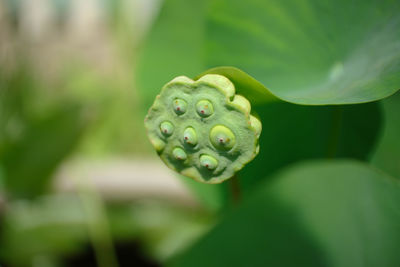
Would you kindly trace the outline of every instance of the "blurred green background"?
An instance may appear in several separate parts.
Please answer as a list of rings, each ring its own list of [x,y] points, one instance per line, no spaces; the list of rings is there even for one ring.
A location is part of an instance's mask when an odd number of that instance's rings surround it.
[[[145,35],[158,13],[160,1],[39,0],[15,1],[1,0],[0,5],[0,249],[0,266],[156,266],[205,231],[213,222],[214,218],[156,157],[146,137],[143,122],[146,107],[142,106],[135,79],[137,59]]]
[[[292,1],[154,0],[0,0],[0,266],[172,266],[400,266],[400,124],[400,57],[400,3],[396,1]],[[234,66],[244,70],[285,101],[269,103],[261,100],[253,106],[263,123],[260,155],[239,174],[240,204],[234,203],[230,184],[204,185],[176,175],[161,163],[147,139],[143,125],[144,116],[162,85],[180,74],[193,78],[211,67]],[[228,76],[238,73],[226,71]]]

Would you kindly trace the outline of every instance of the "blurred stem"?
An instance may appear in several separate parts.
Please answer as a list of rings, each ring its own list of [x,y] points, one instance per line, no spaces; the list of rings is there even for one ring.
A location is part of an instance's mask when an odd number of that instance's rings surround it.
[[[93,185],[87,177],[87,175],[82,175],[76,179],[76,181],[79,196],[83,205],[87,218],[87,222],[89,235],[94,251],[98,267],[118,267],[118,262],[115,253],[113,245],[111,233],[109,231],[109,225],[104,205],[102,200]]]
[[[334,158],[338,152],[339,137],[340,137],[341,128],[343,113],[343,107],[337,106],[336,105],[333,109],[333,115],[332,126],[331,128],[329,141],[327,149],[327,157],[330,158]]]
[[[239,181],[238,176],[238,174],[235,174],[229,181],[231,196],[233,204],[236,205],[240,202],[241,198],[241,193]]]

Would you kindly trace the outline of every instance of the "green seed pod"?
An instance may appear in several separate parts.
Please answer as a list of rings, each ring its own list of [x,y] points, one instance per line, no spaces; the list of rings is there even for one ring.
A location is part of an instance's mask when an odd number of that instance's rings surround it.
[[[255,117],[250,115],[251,106],[248,100],[240,95],[236,95],[234,85],[224,76],[213,74],[208,74],[195,81],[183,76],[177,77],[163,87],[149,111],[144,122],[151,142],[166,165],[177,172],[203,183],[219,183],[231,177],[257,155],[259,149],[258,142],[261,131],[261,122]]]

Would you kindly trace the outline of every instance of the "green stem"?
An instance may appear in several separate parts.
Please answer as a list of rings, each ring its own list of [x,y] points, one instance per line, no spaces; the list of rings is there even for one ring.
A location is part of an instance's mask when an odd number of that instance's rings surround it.
[[[338,151],[338,147],[341,130],[343,113],[343,107],[338,106],[333,108],[332,123],[331,131],[330,132],[330,136],[327,149],[327,157],[329,158],[333,158],[337,155]]]
[[[232,201],[234,205],[240,204],[239,203],[241,199],[241,193],[239,181],[238,176],[238,174],[235,174],[229,181],[231,196]]]
[[[111,234],[109,231],[109,226],[104,205],[102,199],[96,191],[92,183],[87,179],[85,179],[86,175],[83,175],[77,179],[77,185],[78,193],[84,208],[87,219],[87,223],[89,235],[95,254],[98,267],[118,267],[118,263],[114,249]]]

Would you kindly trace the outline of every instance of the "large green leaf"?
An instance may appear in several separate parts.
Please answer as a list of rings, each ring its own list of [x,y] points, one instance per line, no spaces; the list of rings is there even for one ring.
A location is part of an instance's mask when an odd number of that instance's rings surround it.
[[[265,86],[255,79],[246,73],[239,69],[234,67],[224,66],[226,67],[218,67],[207,70],[194,78],[197,79],[207,74],[217,74],[222,75],[226,77],[233,82],[235,87],[236,93],[244,96],[250,101],[252,105],[259,105],[266,104],[272,102],[283,101],[272,94]]]
[[[146,41],[145,45],[142,49],[137,72],[137,79],[138,87],[142,97],[144,106],[146,110],[150,107],[153,102],[155,97],[160,91],[162,86],[177,76],[184,75],[192,77],[204,70],[203,38],[204,28],[204,1],[182,0],[166,0],[160,12],[159,17]]]
[[[362,163],[346,160],[339,161],[317,161],[299,164],[278,174],[272,182],[264,183],[254,195],[228,216],[208,234],[184,254],[172,261],[173,266],[339,266],[399,266],[400,260],[398,249],[400,245],[400,235],[399,231],[400,219],[400,184],[392,178]]]
[[[294,105],[283,102],[278,102],[267,105],[255,107],[263,123],[263,131],[260,137],[260,151],[258,156],[240,172],[240,179],[243,190],[247,189],[280,168],[300,160],[322,158],[355,158],[365,160],[369,159],[380,133],[381,115],[379,103],[370,103],[354,105],[332,106],[310,106]]]
[[[198,1],[166,0],[160,15],[144,47],[138,70],[138,82],[146,100],[146,107],[151,104],[152,98],[163,84],[178,75],[194,76],[207,68],[224,65],[239,67],[253,76],[268,88],[272,94],[289,102],[312,105],[362,103],[385,98],[400,89],[400,2],[391,0],[347,1],[327,1],[323,2],[315,0],[301,1],[294,0],[286,1],[270,0],[266,1],[250,0],[245,2],[237,0],[218,0]]]
[[[383,134],[381,141],[379,143],[375,153],[372,159],[372,163],[376,166],[395,177],[400,179],[400,123],[399,119],[400,109],[400,93],[398,92],[393,96],[387,99],[383,100],[383,111],[385,119],[384,121]]]
[[[301,1],[295,0],[284,1],[274,0],[263,1],[257,0],[242,1],[238,0],[210,0],[207,16],[206,37],[206,63],[207,67],[226,65],[236,66],[249,73],[266,86],[278,97],[294,103],[311,105],[361,103],[377,100],[388,96],[400,89],[400,2],[391,0],[320,1],[316,0]]]
[[[297,24],[289,23],[293,19],[298,19],[293,13],[298,11],[300,16],[309,7],[310,16],[320,9],[324,9],[320,4],[310,1],[302,5],[298,3],[287,4],[270,1],[230,2],[208,1],[212,4],[205,8],[205,1],[166,0],[160,14],[149,36],[138,67],[138,81],[146,109],[150,106],[163,84],[178,75],[197,76],[208,67],[227,64],[238,66],[252,74],[255,78],[234,67],[218,67],[202,73],[218,73],[229,77],[235,84],[237,91],[250,99],[254,108],[261,118],[263,126],[260,155],[241,172],[242,187],[252,186],[272,172],[290,163],[303,159],[326,157],[353,157],[361,159],[367,159],[379,133],[380,119],[379,107],[375,104],[364,104],[352,106],[309,107],[289,104],[284,101],[311,105],[322,104],[338,104],[371,101],[385,96],[395,91],[382,84],[379,90],[372,92],[371,86],[348,88],[334,86],[333,91],[327,94],[322,87],[312,89],[315,95],[310,95],[311,89],[297,90],[307,82],[311,82],[313,75],[323,77],[324,68],[307,68],[315,59],[325,63],[325,58],[318,59],[311,55],[316,48],[302,44],[296,51],[300,54],[289,61],[288,57],[294,56],[294,52],[289,51],[282,60],[279,68],[274,65],[264,67],[272,61],[265,60],[268,54],[276,58],[276,51],[266,44],[269,39],[263,36],[261,42],[254,33],[263,33],[269,29],[265,24],[275,22],[277,28],[288,22],[281,38],[296,38],[296,27],[304,27],[310,29],[309,40],[299,38],[304,42],[324,45],[323,41],[332,29],[324,24],[311,24],[307,20],[303,26],[299,16]],[[386,74],[398,72],[398,63],[394,60],[398,55],[397,50],[393,50],[390,57],[386,57],[384,62],[355,66],[353,71],[364,71],[361,67],[382,67],[375,76],[368,73],[362,78],[384,78]],[[227,185],[212,186],[210,190],[191,184],[206,202],[215,202],[215,192],[220,192],[219,200],[227,197]],[[350,73],[345,67],[334,62],[334,78]],[[300,84],[289,89],[269,83],[269,79],[273,81],[281,80],[283,85],[288,82]],[[274,12],[283,18],[265,19],[259,12]],[[395,47],[399,42],[391,34],[384,46]],[[252,23],[236,23],[231,14],[234,10],[239,22],[243,22],[243,17],[251,19]],[[344,49],[338,38],[337,43],[328,44],[331,48]],[[332,13],[332,4],[327,3],[323,14]],[[287,72],[294,70],[295,74],[277,75],[285,67]],[[343,10],[350,8],[348,3],[340,3]],[[311,96],[316,97],[307,103],[302,100]],[[208,21],[205,26],[204,11],[207,11]],[[256,6],[255,17],[248,18]],[[360,12],[371,12],[370,8],[363,8]],[[233,24],[223,24],[228,17]],[[359,85],[364,83],[358,77],[355,81]],[[375,6],[374,2],[366,2],[362,4]],[[296,42],[292,41],[286,44],[295,46]],[[304,65],[300,66],[300,56],[304,61]],[[388,16],[384,14],[378,18],[384,19]],[[362,39],[348,39],[358,42]],[[378,51],[388,53],[388,49]],[[326,57],[334,57],[327,52]],[[254,32],[253,26],[259,30]],[[210,200],[208,195],[214,196]],[[235,27],[241,27],[238,31]]]

